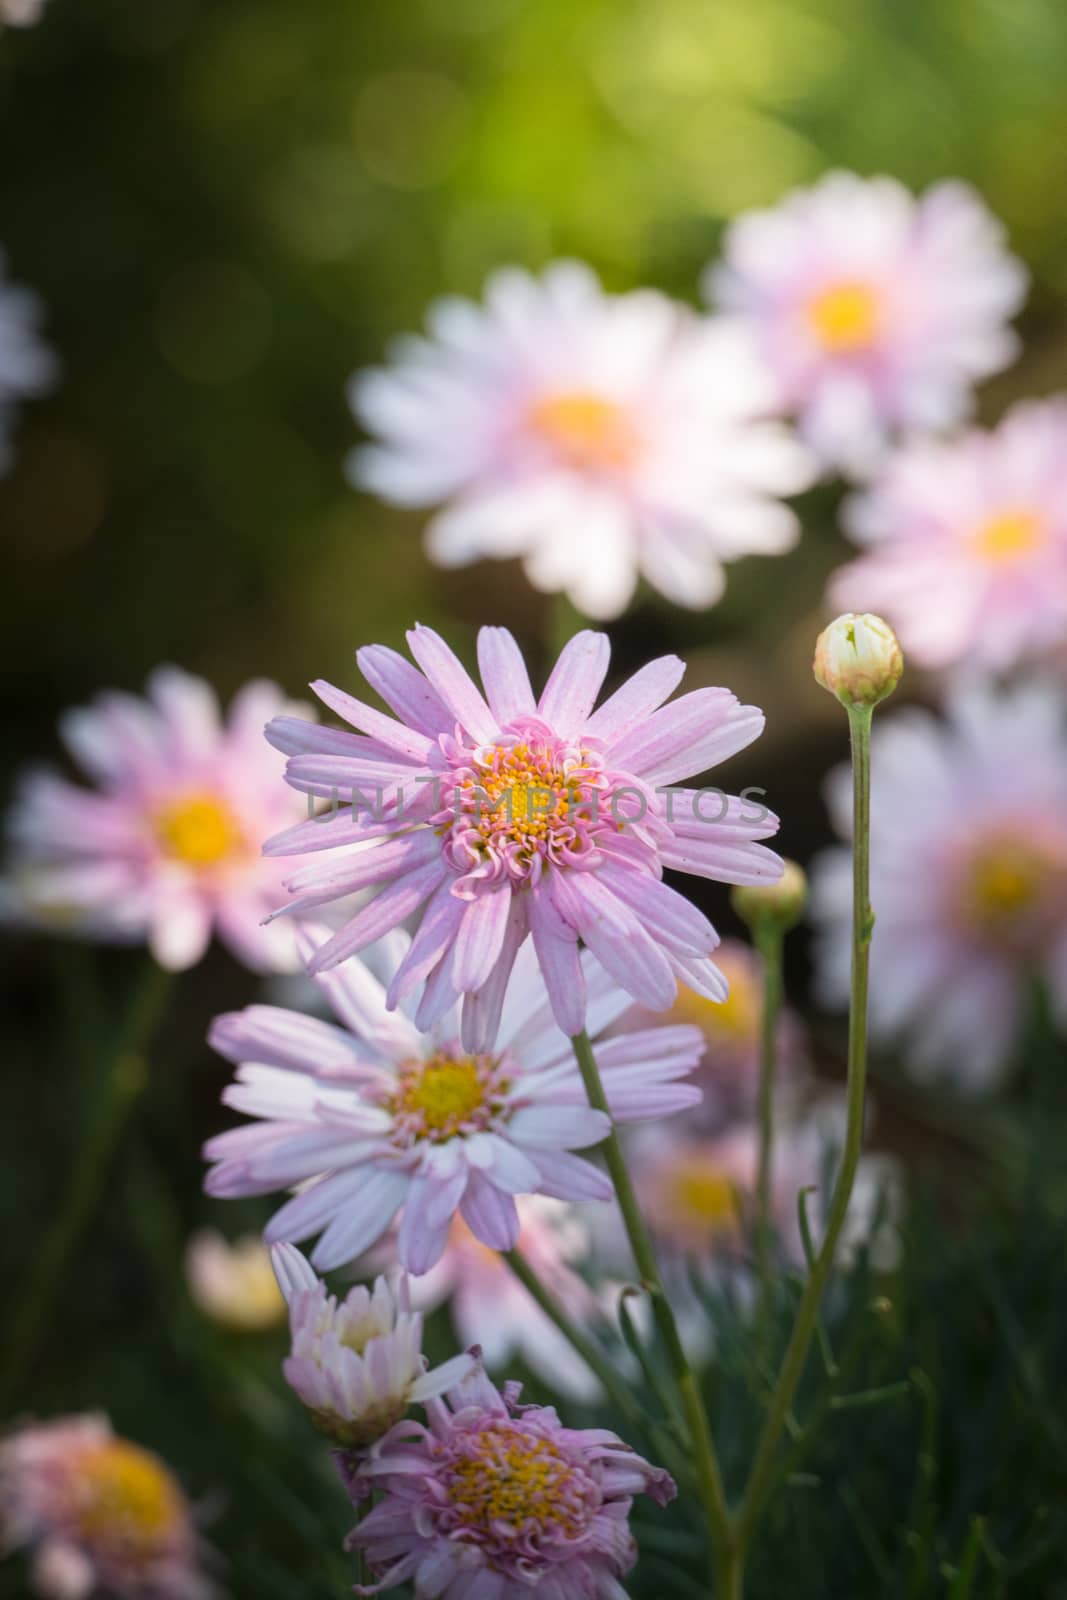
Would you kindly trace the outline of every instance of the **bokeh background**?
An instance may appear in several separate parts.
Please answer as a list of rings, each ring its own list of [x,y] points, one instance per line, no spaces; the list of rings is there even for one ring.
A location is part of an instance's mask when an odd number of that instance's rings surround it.
[[[549,604],[508,564],[442,574],[422,554],[422,515],[392,512],[346,486],[342,460],[356,438],[344,385],[443,292],[477,293],[493,265],[575,255],[592,262],[612,289],[652,283],[688,301],[729,217],[837,166],[895,175],[914,188],[953,174],[976,184],[1033,273],[1021,361],[980,393],[981,415],[993,421],[1013,398],[1061,389],[1067,377],[1067,11],[1054,0],[449,0],[50,0],[44,26],[0,37],[0,236],[13,277],[40,290],[64,376],[54,395],[24,409],[14,468],[0,486],[5,585],[0,651],[9,705],[3,793],[20,764],[55,753],[56,714],[107,685],[136,690],[160,659],[203,673],[227,696],[247,677],[268,674],[296,693],[311,676],[352,684],[354,647],[371,639],[398,645],[413,618],[441,627],[465,655],[481,621],[507,623],[542,668],[555,635]],[[282,1342],[220,1337],[192,1309],[179,1266],[187,1232],[207,1218],[233,1231],[240,1211],[202,1198],[197,1146],[223,1122],[216,1101],[227,1071],[203,1044],[208,1017],[253,998],[257,982],[219,951],[189,976],[154,1049],[132,1133],[11,1410],[41,1414],[95,1405],[172,1460],[206,1508],[236,1596],[341,1594],[352,1574],[338,1547],[347,1511],[323,1454],[275,1376]],[[649,594],[610,630],[619,675],[666,646],[688,656],[694,683],[724,683],[768,711],[768,734],[727,776],[763,786],[784,820],[783,850],[803,861],[830,838],[819,780],[843,754],[843,721],[807,671],[827,575],[847,549],[835,528],[835,490],[820,489],[803,502],[804,540],[790,556],[733,566],[724,602],[707,614],[681,613]],[[27,1269],[94,1108],[93,1072],[130,979],[130,956],[32,939],[8,941],[0,1221],[6,1299]],[[920,1174],[952,1174],[946,1212],[965,1217],[999,1111],[977,1133],[895,1079],[884,1069],[879,1133]],[[1043,1236],[1031,1277],[1042,1305],[1017,1307],[1020,1339],[1067,1352],[1047,1291],[1067,1265],[1060,1234]],[[842,1070],[838,1023],[816,1019],[817,1067],[830,1079]],[[1049,1564],[1002,1592],[1061,1595]],[[803,936],[791,957],[790,988],[802,1003],[808,978]],[[1061,1430],[1041,1492],[1067,1483]],[[727,929],[726,892],[710,889],[703,902]],[[988,1319],[974,1329],[977,1351],[1002,1337]],[[979,1368],[960,1412],[994,1381]],[[0,1593],[22,1594],[18,1574],[0,1567]],[[973,1442],[1016,1460],[990,1430]],[[1050,1401],[1040,1390],[1026,1429]]]

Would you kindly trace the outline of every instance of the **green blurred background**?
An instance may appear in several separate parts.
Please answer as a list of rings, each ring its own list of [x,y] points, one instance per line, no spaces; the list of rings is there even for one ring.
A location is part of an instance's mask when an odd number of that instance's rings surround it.
[[[552,631],[549,606],[509,564],[443,575],[421,553],[421,515],[390,512],[345,486],[342,459],[356,437],[343,387],[443,291],[475,293],[494,264],[585,257],[614,289],[651,283],[689,300],[727,219],[837,165],[895,175],[916,188],[953,174],[975,182],[1033,272],[1022,361],[980,397],[989,419],[1016,395],[1051,392],[1067,373],[1067,11],[1062,0],[309,0],[51,0],[37,29],[0,36],[0,238],[13,277],[41,291],[64,376],[53,397],[24,408],[15,467],[0,488],[7,583],[0,648],[9,704],[5,788],[18,764],[55,753],[56,713],[106,685],[136,689],[160,659],[204,673],[227,695],[247,676],[266,674],[296,692],[311,676],[353,682],[355,646],[371,639],[397,644],[413,618],[443,627],[466,654],[480,621],[507,622],[542,666]],[[198,1141],[216,1126],[223,1069],[202,1044],[209,1015],[252,999],[256,982],[218,953],[188,978],[150,1063],[153,1082],[97,1221],[79,1253],[18,1411],[107,1406],[120,1427],[166,1451],[214,1508],[237,1596],[339,1594],[352,1574],[334,1548],[347,1516],[322,1453],[275,1381],[280,1342],[230,1344],[205,1330],[187,1301],[177,1262],[186,1231],[206,1217],[235,1232],[242,1208],[212,1206],[199,1195]],[[827,572],[842,558],[831,490],[807,497],[804,541],[790,557],[732,568],[726,601],[708,615],[681,614],[649,596],[611,629],[620,673],[666,646],[690,657],[695,681],[724,682],[768,709],[768,735],[735,776],[764,786],[784,820],[783,849],[804,861],[828,837],[818,778],[843,753],[840,720],[806,670]],[[132,978],[136,957],[27,940],[9,947],[5,1161],[0,1217],[9,1286],[24,1274],[93,1105],[92,1073]],[[941,1162],[945,1148],[901,1090],[887,1118],[909,1148]],[[841,1056],[831,1033],[820,1064],[832,1076]],[[707,894],[707,907],[728,926],[724,894]],[[9,1568],[0,1590],[22,1594]],[[804,993],[803,948],[793,986]]]

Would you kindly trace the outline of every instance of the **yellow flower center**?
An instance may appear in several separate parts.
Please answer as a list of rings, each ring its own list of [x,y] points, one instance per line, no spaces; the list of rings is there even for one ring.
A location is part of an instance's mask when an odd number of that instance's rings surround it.
[[[398,1087],[387,1106],[404,1133],[434,1142],[444,1142],[462,1132],[484,1129],[503,1108],[508,1085],[500,1076],[494,1060],[487,1057],[451,1057],[439,1055],[402,1069]]]
[[[704,1161],[684,1160],[670,1173],[671,1199],[679,1214],[687,1221],[706,1225],[713,1231],[734,1227],[738,1219],[737,1194],[735,1184],[724,1171]]]
[[[1022,840],[1009,838],[986,845],[971,861],[966,869],[962,891],[962,909],[966,923],[981,932],[1005,933],[1042,903],[1058,883],[1062,888],[1067,878],[1067,864]]]
[[[632,464],[640,448],[640,438],[632,419],[618,403],[592,392],[566,391],[542,397],[535,402],[529,412],[529,424],[571,465],[586,469],[620,468]]]
[[[243,838],[237,821],[227,804],[210,793],[190,795],[161,807],[154,814],[153,823],[157,839],[165,854],[191,868],[202,869],[214,866],[243,847]]]
[[[531,1523],[551,1524],[553,1528],[571,1537],[581,1532],[585,1521],[580,1502],[571,1492],[575,1473],[553,1441],[521,1432],[511,1424],[502,1422],[471,1435],[468,1455],[459,1459],[448,1473],[447,1486],[452,1504],[460,1509],[465,1527],[487,1535],[500,1534],[499,1524],[518,1530]]]
[[[1043,541],[1043,527],[1040,519],[1033,512],[1022,510],[1002,513],[989,519],[971,538],[971,548],[978,557],[994,565],[1010,564],[1024,559],[1033,554]]]
[[[809,325],[823,347],[831,353],[846,353],[871,346],[878,334],[881,318],[880,296],[872,286],[861,281],[843,281],[816,294],[807,305],[806,312]]]
[[[748,969],[720,955],[717,962],[730,983],[726,999],[717,1003],[681,985],[672,1013],[672,1020],[689,1023],[700,1028],[710,1041],[734,1045],[744,1045],[755,1041],[758,1037],[760,1021],[760,1005],[759,994]]]
[[[72,1514],[79,1533],[86,1542],[121,1548],[127,1556],[149,1558],[181,1528],[184,1521],[184,1502],[172,1477],[151,1454],[124,1440],[117,1439],[86,1449],[72,1464],[74,1473]]]

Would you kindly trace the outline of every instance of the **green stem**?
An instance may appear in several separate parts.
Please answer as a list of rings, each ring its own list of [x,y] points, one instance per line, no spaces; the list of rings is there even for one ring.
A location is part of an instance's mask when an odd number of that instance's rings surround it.
[[[133,1106],[146,1085],[146,1066],[141,1053],[161,1014],[170,976],[148,960],[93,1099],[95,1114],[80,1142],[61,1209],[53,1220],[35,1260],[30,1281],[16,1308],[0,1380],[0,1410],[6,1409],[24,1379],[62,1277],[100,1198],[112,1157]]]
[[[870,787],[871,706],[848,706],[852,753],[854,818],[853,865],[852,961],[848,1049],[847,1122],[842,1162],[830,1203],[824,1240],[807,1280],[744,1493],[737,1528],[738,1546],[746,1551],[774,1478],[776,1453],[816,1329],[820,1301],[830,1274],[837,1245],[846,1218],[862,1147],[865,1099],[869,950],[874,921],[869,898]]]
[[[664,1462],[676,1476],[688,1472],[688,1464],[678,1458],[676,1445],[666,1434],[664,1429],[646,1415],[623,1378],[611,1365],[604,1352],[569,1316],[557,1299],[542,1281],[526,1257],[518,1250],[503,1253],[503,1258],[519,1281],[589,1367],[628,1423],[650,1436]]]
[[[782,1000],[784,931],[780,923],[775,921],[761,928],[755,940],[763,963],[763,998],[761,1018],[758,1118],[759,1138],[756,1195],[755,1239],[757,1263],[764,1309],[770,1295],[771,1189],[774,1095],[778,1022]]]
[[[726,1587],[733,1561],[733,1534],[717,1454],[699,1389],[684,1350],[671,1306],[665,1293],[651,1242],[642,1217],[618,1138],[613,1126],[601,1148],[614,1186],[622,1217],[644,1289],[650,1296],[653,1311],[679,1395],[693,1453],[693,1467],[708,1518],[712,1540],[716,1595],[732,1597],[740,1591]],[[610,1117],[610,1110],[588,1034],[583,1031],[571,1041],[590,1105]]]

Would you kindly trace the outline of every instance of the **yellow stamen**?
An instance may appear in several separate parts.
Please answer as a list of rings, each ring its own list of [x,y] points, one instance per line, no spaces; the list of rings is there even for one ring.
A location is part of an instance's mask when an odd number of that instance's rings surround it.
[[[153,815],[153,826],[160,846],[167,855],[194,869],[210,868],[243,848],[243,838],[237,821],[226,803],[210,793],[197,793],[160,807]]]
[[[971,863],[964,891],[964,910],[968,921],[982,929],[993,930],[1003,928],[1035,905],[1048,878],[1051,864],[1042,854],[1029,848],[1025,843],[1009,840],[990,848]]]
[[[74,1520],[81,1536],[86,1542],[121,1546],[127,1555],[147,1557],[179,1529],[184,1521],[184,1506],[179,1490],[170,1475],[152,1455],[127,1441],[116,1439],[83,1451],[74,1463]]]
[[[531,1521],[551,1524],[572,1535],[580,1530],[580,1521],[564,1497],[574,1473],[557,1447],[548,1439],[526,1435],[502,1427],[485,1429],[472,1438],[472,1455],[457,1462],[450,1472],[448,1485],[451,1501],[462,1508],[466,1525],[489,1533],[497,1523],[517,1527]]]
[[[1033,554],[1043,541],[1043,529],[1041,521],[1034,513],[1023,510],[1006,512],[990,518],[972,537],[970,542],[973,552],[982,559],[996,565],[1013,563]]]
[[[504,1090],[504,1085],[492,1085],[484,1068],[472,1057],[455,1059],[442,1056],[436,1056],[410,1068],[402,1075],[399,1088],[389,1107],[393,1114],[416,1122],[421,1136],[440,1142],[455,1135],[462,1127],[480,1114],[485,1117],[489,1116]]]
[[[684,1161],[672,1170],[669,1179],[672,1203],[685,1221],[705,1225],[711,1230],[732,1229],[738,1220],[737,1194],[735,1185],[726,1172],[703,1161]]]
[[[881,320],[880,296],[872,286],[862,281],[843,281],[816,294],[806,307],[807,321],[824,348],[833,354],[860,350],[871,345],[877,336]]]
[[[640,438],[632,420],[619,404],[595,393],[582,391],[567,391],[541,397],[528,412],[530,425],[554,446],[570,464],[583,468],[620,468],[632,463],[640,449]]]

